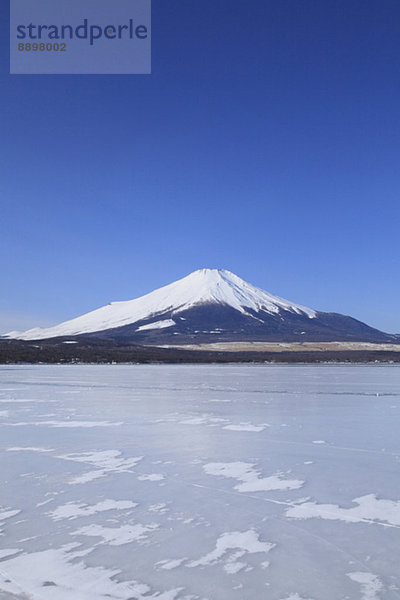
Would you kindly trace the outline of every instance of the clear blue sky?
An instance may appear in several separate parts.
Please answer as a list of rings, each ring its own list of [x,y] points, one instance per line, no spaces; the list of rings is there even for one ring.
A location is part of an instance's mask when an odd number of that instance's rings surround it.
[[[132,299],[203,267],[224,267],[266,290],[315,309],[349,314],[385,331],[400,332],[399,226],[400,222],[400,2],[394,0],[153,0],[153,74],[149,76],[10,76],[8,61],[8,8],[1,3],[1,74],[0,241],[1,262],[0,331],[53,324],[116,300]]]

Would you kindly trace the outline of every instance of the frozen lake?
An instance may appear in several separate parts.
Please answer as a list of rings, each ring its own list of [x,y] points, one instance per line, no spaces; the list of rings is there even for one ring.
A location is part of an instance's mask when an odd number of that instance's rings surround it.
[[[0,492],[0,600],[69,600],[356,600],[400,600],[400,368],[395,366],[273,366],[269,365],[181,366],[42,366],[0,366],[1,483]]]

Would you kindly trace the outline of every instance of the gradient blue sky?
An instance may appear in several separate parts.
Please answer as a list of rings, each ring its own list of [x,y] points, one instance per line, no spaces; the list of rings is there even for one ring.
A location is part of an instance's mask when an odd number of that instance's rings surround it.
[[[400,332],[399,224],[400,218],[400,3],[396,0],[153,0],[153,74],[149,76],[9,76],[8,7],[1,3],[0,71],[1,101],[0,253],[1,257],[0,331],[57,323],[113,301],[134,298],[202,267],[226,268],[266,290],[315,309],[349,314],[385,331]]]

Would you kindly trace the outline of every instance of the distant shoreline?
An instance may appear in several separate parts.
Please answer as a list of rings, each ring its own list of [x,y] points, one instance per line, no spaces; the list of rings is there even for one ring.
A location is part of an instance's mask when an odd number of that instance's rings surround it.
[[[400,352],[400,344],[384,343],[340,341],[336,342],[262,342],[258,341],[248,342],[222,342],[191,344],[179,345],[181,344],[159,345],[156,347],[163,348],[202,351],[239,352],[275,352],[279,353],[286,352],[302,352],[307,351],[318,352],[337,351],[341,352],[346,351],[385,351]]]
[[[400,364],[400,345],[386,344],[372,344],[349,342],[308,343],[301,344],[248,342],[206,344],[208,345],[170,347],[142,346],[112,342],[105,340],[91,338],[90,340],[80,338],[70,339],[57,339],[36,341],[0,340],[0,364],[161,364],[218,364],[241,363],[296,364],[324,364],[328,363],[373,364]]]

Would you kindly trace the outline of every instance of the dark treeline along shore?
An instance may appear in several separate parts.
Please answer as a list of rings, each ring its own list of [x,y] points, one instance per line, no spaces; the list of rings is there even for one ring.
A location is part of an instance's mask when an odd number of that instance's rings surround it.
[[[279,352],[267,351],[217,351],[151,347],[81,336],[74,337],[68,336],[68,338],[57,338],[36,341],[0,340],[0,364],[31,363],[63,364],[90,363],[102,364],[123,363],[163,363],[170,364],[191,363],[261,363],[265,362],[278,363],[317,363],[334,362],[365,363],[400,363],[400,352],[378,348],[366,350],[326,350],[321,351],[307,350],[284,350]]]

